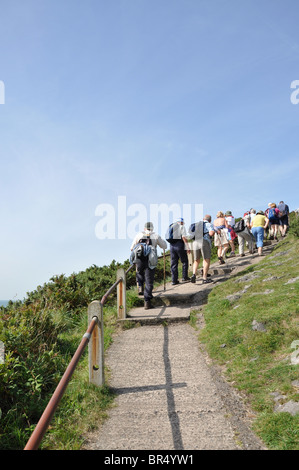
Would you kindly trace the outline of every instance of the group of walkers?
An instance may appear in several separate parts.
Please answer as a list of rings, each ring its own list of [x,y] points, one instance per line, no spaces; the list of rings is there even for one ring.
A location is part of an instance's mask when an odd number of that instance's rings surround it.
[[[259,257],[263,255],[263,245],[266,234],[274,240],[278,240],[278,234],[285,237],[289,224],[289,207],[281,200],[278,205],[270,203],[265,211],[251,209],[244,213],[243,217],[236,222],[231,211],[217,213],[214,222],[209,214],[205,215],[202,221],[192,224],[187,232],[183,218],[179,218],[169,227],[164,240],[161,236],[154,232],[154,228],[151,222],[146,223],[143,231],[137,233],[131,246],[131,263],[136,264],[136,276],[139,295],[144,295],[144,306],[146,310],[152,308],[151,302],[155,271],[158,259],[156,252],[157,246],[164,250],[169,242],[170,250],[172,285],[179,285],[178,274],[179,260],[182,264],[182,281],[196,282],[196,276],[201,257],[203,258],[202,284],[213,282],[208,273],[210,265],[212,245],[212,239],[217,248],[217,252],[219,264],[225,264],[225,258],[236,256],[235,249],[235,242],[238,241],[239,253],[241,257],[245,256],[245,245],[247,244],[250,255],[254,253],[256,244]],[[193,252],[192,276],[188,277],[188,255]],[[231,250],[228,255],[229,247]]]

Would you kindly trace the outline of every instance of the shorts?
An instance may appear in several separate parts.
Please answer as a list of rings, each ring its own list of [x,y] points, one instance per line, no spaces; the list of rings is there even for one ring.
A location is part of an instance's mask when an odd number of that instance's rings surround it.
[[[220,230],[220,235],[216,233],[215,232],[214,239],[214,245],[217,246],[221,246],[225,245],[229,243],[226,235],[226,231],[223,229]],[[217,227],[214,228],[217,229]]]
[[[283,215],[280,219],[280,225],[284,225],[288,226],[289,225],[288,220],[288,215]]]
[[[274,218],[269,219],[269,224],[270,226],[275,225],[280,225],[280,219],[276,218],[272,217]]]
[[[199,260],[202,254],[203,259],[210,259],[211,257],[211,245],[209,241],[204,239],[201,241],[195,241],[194,240],[192,249],[193,249],[194,260]]]

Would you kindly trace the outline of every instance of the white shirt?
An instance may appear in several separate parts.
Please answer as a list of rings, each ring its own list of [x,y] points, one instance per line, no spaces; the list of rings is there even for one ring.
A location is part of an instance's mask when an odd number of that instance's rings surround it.
[[[162,239],[159,235],[152,231],[146,230],[145,231],[139,232],[135,237],[131,246],[131,250],[133,250],[134,246],[138,243],[140,239],[144,238],[149,236],[151,240],[152,244],[152,246],[156,247],[158,245],[160,248],[165,249],[167,248],[167,244],[165,240]]]
[[[235,218],[232,216],[228,216],[227,215],[226,220],[229,226],[231,226],[233,228],[235,225]]]

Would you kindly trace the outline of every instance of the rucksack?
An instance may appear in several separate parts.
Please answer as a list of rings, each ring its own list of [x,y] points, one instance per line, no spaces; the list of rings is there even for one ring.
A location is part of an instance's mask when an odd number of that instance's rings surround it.
[[[191,239],[198,240],[202,240],[204,235],[205,235],[210,232],[206,229],[206,223],[203,221],[199,221],[201,222],[193,223],[190,225],[188,234]]]
[[[182,238],[181,236],[179,224],[174,223],[169,226],[165,235],[165,238],[168,243],[172,245]]]
[[[156,247],[152,246],[149,246],[150,250],[149,254],[148,255],[148,267],[151,269],[157,268],[156,267],[158,263],[158,258],[157,251]]]
[[[140,239],[133,249],[130,256],[130,260],[131,264],[135,264],[137,260],[138,259],[146,257],[150,254],[152,246],[151,247],[152,243],[150,236],[145,235],[144,237]]]
[[[234,230],[235,234],[236,233],[242,232],[245,228],[246,227],[244,219],[242,217],[242,219],[235,223]]]
[[[288,213],[286,204],[282,203],[283,204],[279,204],[278,207],[278,208],[280,212],[279,216],[282,217],[285,215],[289,214]]]
[[[274,208],[270,208],[268,212],[268,217],[271,222],[272,219],[276,219],[277,218],[276,215],[275,210]]]

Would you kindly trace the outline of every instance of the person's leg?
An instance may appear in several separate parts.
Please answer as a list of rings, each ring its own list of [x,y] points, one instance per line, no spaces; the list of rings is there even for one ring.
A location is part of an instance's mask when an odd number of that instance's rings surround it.
[[[207,280],[208,273],[210,265],[210,259],[203,259],[203,280]]]
[[[193,273],[191,277],[191,282],[195,283],[196,279],[196,275],[200,260],[200,256],[198,255],[197,254],[197,259],[194,259],[193,266]]]
[[[177,283],[178,281],[178,264],[179,258],[175,245],[171,245],[170,247],[171,263],[171,267],[172,283]]]
[[[264,235],[264,229],[261,227],[256,227],[258,228],[257,233],[257,241],[258,253],[260,257],[262,254],[263,247]]]
[[[188,275],[188,264],[189,266],[187,251],[184,246],[179,250],[178,254],[182,264],[182,279],[185,280],[189,280]]]
[[[224,258],[226,253],[227,252],[229,248],[229,244],[228,243],[224,245],[223,244],[222,251],[222,258]]]
[[[143,292],[144,290],[144,264],[142,260],[141,259],[137,259],[136,262],[136,278],[139,292]]]
[[[253,235],[249,233],[247,234],[248,238],[248,245],[249,251],[252,255],[254,253],[255,245],[255,240],[253,236],[251,236]]]
[[[229,243],[231,250],[230,256],[234,256],[235,254],[235,247],[234,240],[230,240]]]
[[[210,265],[211,253],[211,245],[208,240],[203,240],[202,250],[203,262],[203,283],[206,283],[211,282],[213,281],[209,278],[208,277],[208,273]]]
[[[152,308],[151,301],[153,297],[152,293],[154,281],[155,271],[155,269],[151,269],[147,266],[144,271],[145,275],[145,282],[144,295],[145,307],[146,309],[151,308]]]
[[[279,225],[278,224],[274,224],[274,241],[275,239],[278,243],[278,229]]]
[[[239,250],[239,254],[240,256],[244,256],[244,252],[245,238],[243,233],[241,232],[239,233],[238,234],[238,238]]]

